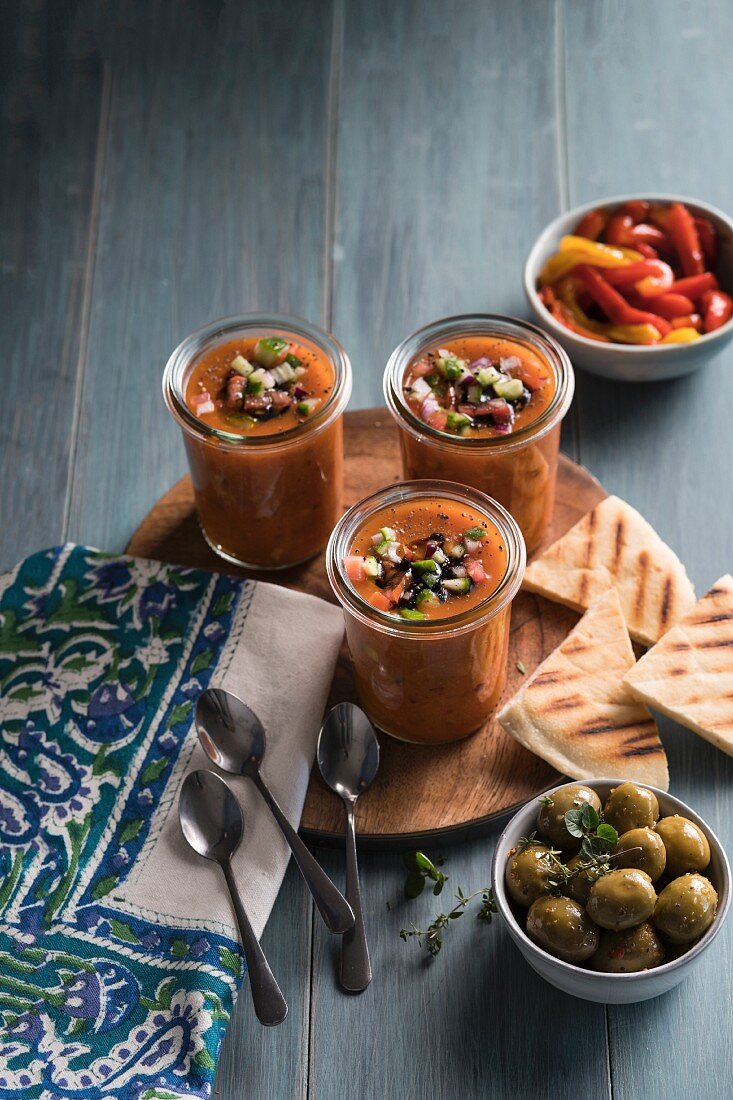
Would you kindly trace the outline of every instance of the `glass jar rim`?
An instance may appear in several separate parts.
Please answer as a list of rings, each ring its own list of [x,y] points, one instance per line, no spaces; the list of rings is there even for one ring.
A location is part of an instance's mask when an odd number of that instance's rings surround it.
[[[466,314],[443,318],[421,328],[403,340],[391,354],[384,372],[383,390],[387,405],[397,424],[417,438],[426,436],[447,446],[460,450],[482,453],[509,453],[541,438],[563,419],[573,398],[575,382],[572,365],[566,351],[541,328],[521,319],[499,314]],[[475,437],[460,437],[427,424],[415,414],[404,397],[402,382],[406,367],[423,351],[434,344],[453,339],[460,335],[501,336],[529,344],[552,368],[556,384],[552,400],[538,418],[510,435],[487,438]]]
[[[343,347],[332,335],[311,322],[291,315],[277,314],[248,313],[220,318],[200,326],[183,339],[170,355],[163,374],[163,396],[169,410],[183,430],[201,439],[211,439],[228,448],[237,449],[256,447],[260,449],[278,449],[287,446],[307,433],[311,437],[327,426],[345,408],[351,393],[352,380],[350,360]],[[184,387],[187,380],[187,372],[203,351],[247,329],[274,330],[312,343],[329,359],[334,371],[334,384],[326,401],[315,413],[301,424],[278,434],[249,436],[227,432],[204,423],[189,408],[185,399]]]
[[[526,548],[520,529],[511,514],[492,498],[478,490],[450,481],[425,479],[402,482],[384,487],[357,502],[343,515],[332,532],[326,551],[326,565],[329,582],[341,605],[370,627],[396,637],[427,638],[433,639],[465,632],[494,617],[511,602],[520,588],[526,566]],[[418,625],[408,620],[398,619],[373,607],[352,587],[343,569],[343,559],[348,555],[356,531],[367,517],[395,500],[437,498],[448,498],[481,510],[497,528],[506,546],[507,558],[505,573],[496,589],[480,603],[453,616],[422,622]]]

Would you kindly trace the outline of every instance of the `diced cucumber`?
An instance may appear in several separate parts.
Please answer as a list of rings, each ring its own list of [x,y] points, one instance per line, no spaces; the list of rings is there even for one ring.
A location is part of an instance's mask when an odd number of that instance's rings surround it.
[[[298,402],[296,406],[296,410],[300,416],[310,416],[318,404],[318,399],[314,398],[310,398]]]
[[[413,561],[410,567],[414,570],[423,573],[439,573],[439,566],[437,562],[431,558]]]
[[[416,595],[416,603],[420,606],[437,606],[440,604],[440,600],[435,593],[427,589],[423,589]]]
[[[522,397],[524,390],[523,382],[517,378],[503,378],[493,383],[494,393],[499,397],[503,398],[508,401],[515,401]]]
[[[480,403],[482,394],[482,387],[477,383],[469,386],[467,390],[467,399],[470,404],[478,405]]]
[[[263,373],[262,382],[264,390],[274,389],[276,385],[276,381],[271,371],[265,370]]]
[[[284,360],[289,346],[288,342],[279,337],[273,336],[269,337],[260,338],[255,345],[254,356],[258,363],[265,367],[270,367],[276,365]]]
[[[291,382],[295,379],[295,369],[286,362],[272,368],[271,373],[277,384],[283,384]]]
[[[252,374],[255,368],[248,360],[241,355],[237,355],[230,364],[230,368],[242,376],[246,377]]]
[[[456,380],[463,374],[466,368],[466,361],[452,355],[445,357],[438,357],[436,360],[436,365],[442,374],[449,380]]]
[[[455,578],[442,581],[443,588],[447,591],[461,594],[466,593],[470,590],[471,583],[468,577],[464,578]]]
[[[302,361],[299,357],[292,353],[288,353],[285,358],[285,362],[293,368],[296,369],[302,366]],[[302,369],[305,371],[305,368]]]
[[[384,539],[375,546],[375,553],[381,557],[385,555],[389,549],[391,543],[389,539]]]
[[[487,387],[493,385],[494,382],[502,378],[502,374],[493,366],[491,367],[479,369],[476,376],[479,383],[482,387]]]
[[[307,373],[307,367],[300,365],[294,368],[294,374],[296,379],[300,378]]]
[[[364,564],[364,569],[367,576],[373,578],[378,578],[381,574],[381,566],[379,562],[375,557],[369,555],[365,557]]]
[[[401,618],[412,621],[417,621],[424,620],[427,616],[422,612],[407,608],[400,608],[399,613]]]
[[[440,565],[445,564],[449,560],[447,556],[439,546],[432,556],[432,559]]]
[[[247,414],[241,413],[232,413],[226,416],[227,423],[244,428],[249,428],[253,427],[255,423],[255,419]]]
[[[440,582],[440,576],[436,573],[423,573],[420,579],[423,584],[432,589],[438,586]]]
[[[380,529],[380,531],[383,540],[390,541],[395,541],[397,537],[396,531],[389,527],[384,527]]]
[[[469,417],[463,414],[450,411],[447,414],[447,428],[450,430],[455,430],[470,425],[471,422]]]
[[[485,528],[480,526],[476,526],[466,530],[464,534],[466,538],[475,541],[481,540],[485,538],[487,533]]]
[[[260,396],[263,390],[262,379],[255,380],[251,374],[247,380],[246,390],[249,395]]]
[[[444,550],[450,558],[456,560],[462,558],[465,553],[465,548],[463,544],[459,543],[451,543],[444,545]]]

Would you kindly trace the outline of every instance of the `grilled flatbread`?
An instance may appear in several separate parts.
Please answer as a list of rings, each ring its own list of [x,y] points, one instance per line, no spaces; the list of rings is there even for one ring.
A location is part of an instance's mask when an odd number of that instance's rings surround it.
[[[625,676],[625,682],[636,696],[697,733],[728,754],[733,756],[733,577],[727,575],[720,578],[685,617],[670,630]]]
[[[668,629],[691,609],[695,601],[694,590],[679,559],[641,515],[619,498],[612,496],[607,498],[526,568],[523,588],[581,611],[589,607],[600,594],[614,587],[618,590],[625,619],[631,638],[647,646],[653,645]]]
[[[524,746],[573,779],[584,780],[608,776],[648,783],[666,790],[669,782],[666,756],[648,708],[636,701],[621,679],[635,662],[617,591],[613,587],[599,597],[560,646],[550,654],[498,716],[503,728]]]

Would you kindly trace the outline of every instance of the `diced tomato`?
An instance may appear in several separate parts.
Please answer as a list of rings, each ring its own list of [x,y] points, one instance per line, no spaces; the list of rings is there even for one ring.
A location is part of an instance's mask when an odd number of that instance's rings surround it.
[[[366,579],[366,572],[364,566],[365,560],[363,556],[355,555],[347,555],[343,561],[344,569],[348,577],[353,583],[357,583]]]
[[[399,582],[391,589],[385,591],[385,593],[389,598],[391,604],[396,606],[407,585],[407,578],[403,575]]]
[[[385,593],[377,589],[371,596],[369,601],[371,605],[380,610],[386,612],[390,610],[392,605],[389,599]]]
[[[432,367],[430,361],[426,359],[422,359],[412,365],[410,368],[412,375],[416,377],[422,377],[430,373],[431,373]]]
[[[477,584],[481,583],[487,580],[488,576],[481,561],[477,560],[472,560],[465,563],[467,572],[472,581]]]
[[[441,410],[431,413],[428,418],[427,422],[430,426],[439,430],[445,430],[447,423],[447,413],[441,409]]]

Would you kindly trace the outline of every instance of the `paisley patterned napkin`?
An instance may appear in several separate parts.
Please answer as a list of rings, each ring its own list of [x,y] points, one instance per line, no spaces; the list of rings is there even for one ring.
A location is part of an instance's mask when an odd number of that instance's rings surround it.
[[[200,691],[213,682],[239,692],[260,714],[268,731],[267,779],[293,823],[299,821],[319,725],[342,635],[341,611],[315,598],[269,585],[70,546],[35,554],[0,579],[0,1098],[22,1100],[168,1100],[209,1095],[220,1044],[244,970],[230,905],[217,869],[194,855],[184,844],[177,823],[177,793],[184,774],[201,762],[192,723],[193,704]],[[248,831],[235,868],[258,933],[263,928],[287,866],[288,850],[264,806],[258,805],[245,779],[234,782],[245,809]]]

